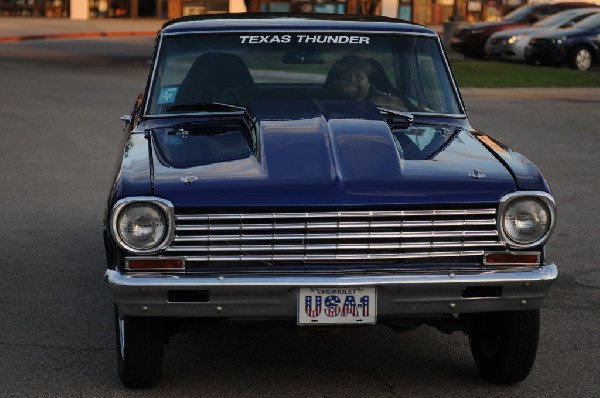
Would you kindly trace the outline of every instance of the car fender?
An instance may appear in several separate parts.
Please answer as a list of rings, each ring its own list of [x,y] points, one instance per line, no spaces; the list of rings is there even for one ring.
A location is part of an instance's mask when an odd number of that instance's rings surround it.
[[[540,171],[531,161],[521,154],[512,150],[506,145],[498,141],[484,133],[476,131],[472,133],[508,170],[512,175],[519,190],[535,190],[547,192],[551,192],[548,185]]]

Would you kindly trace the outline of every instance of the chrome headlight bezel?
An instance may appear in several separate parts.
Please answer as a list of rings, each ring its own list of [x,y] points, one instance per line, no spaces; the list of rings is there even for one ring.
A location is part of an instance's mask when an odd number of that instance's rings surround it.
[[[555,226],[556,216],[556,204],[551,194],[541,191],[531,191],[529,192],[517,192],[505,195],[500,200],[497,216],[497,227],[500,239],[504,243],[509,247],[521,249],[536,247],[545,244],[551,235]],[[539,201],[544,205],[547,212],[549,221],[547,229],[542,236],[534,241],[525,243],[517,241],[511,238],[504,228],[504,221],[507,210],[518,201],[530,199]]]
[[[174,237],[174,209],[173,204],[169,201],[164,199],[153,197],[133,197],[121,199],[115,203],[110,214],[109,223],[111,234],[116,244],[121,248],[131,253],[140,254],[154,254],[164,249],[170,244]],[[135,247],[127,243],[122,237],[119,231],[118,222],[121,214],[129,207],[137,204],[147,204],[155,208],[162,213],[165,220],[166,230],[157,244],[149,248],[141,248]]]

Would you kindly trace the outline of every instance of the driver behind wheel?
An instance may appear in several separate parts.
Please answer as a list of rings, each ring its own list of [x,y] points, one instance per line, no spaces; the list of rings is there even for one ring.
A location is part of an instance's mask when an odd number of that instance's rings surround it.
[[[365,101],[370,101],[375,105],[400,111],[407,111],[408,107],[402,99],[392,93],[393,89],[383,69],[379,63],[366,55],[352,53],[343,57],[334,63],[329,72],[324,85],[325,96],[329,99]]]

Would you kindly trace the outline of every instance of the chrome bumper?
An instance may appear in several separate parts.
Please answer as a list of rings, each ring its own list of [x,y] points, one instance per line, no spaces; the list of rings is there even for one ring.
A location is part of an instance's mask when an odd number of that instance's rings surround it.
[[[259,318],[278,317],[295,317],[298,311],[298,287],[344,287],[377,286],[377,316],[428,316],[455,313],[468,313],[533,309],[540,308],[558,274],[556,266],[551,264],[531,269],[516,269],[474,273],[416,274],[337,276],[296,276],[200,277],[183,274],[175,275],[125,274],[112,270],[106,272],[105,277],[119,311],[126,316]],[[168,291],[204,291],[206,302],[169,302]],[[476,291],[485,291],[485,287],[502,287],[502,294],[497,297],[463,297],[466,288],[476,288]]]

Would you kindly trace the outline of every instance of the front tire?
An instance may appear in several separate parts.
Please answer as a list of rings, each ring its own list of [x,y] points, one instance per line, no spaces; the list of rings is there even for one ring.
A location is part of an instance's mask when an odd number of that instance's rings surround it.
[[[568,59],[568,63],[570,68],[575,69],[582,71],[586,71],[590,69],[592,64],[592,54],[589,48],[585,46],[576,46],[569,54]]]
[[[473,316],[469,332],[469,340],[471,351],[480,375],[488,381],[499,384],[512,384],[522,381],[529,375],[536,356],[539,337],[539,325],[540,321],[539,310],[487,313]]]
[[[115,309],[116,346],[117,350],[118,372],[119,377],[125,387],[133,389],[149,388],[158,384],[161,378],[164,352],[165,331],[163,322],[159,318],[119,316],[116,307]]]

